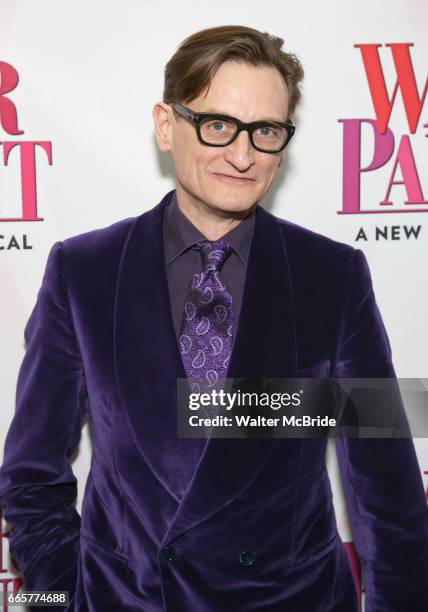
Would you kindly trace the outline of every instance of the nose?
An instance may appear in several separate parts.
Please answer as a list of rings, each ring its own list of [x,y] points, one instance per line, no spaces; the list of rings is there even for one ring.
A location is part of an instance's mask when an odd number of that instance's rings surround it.
[[[225,160],[232,165],[240,172],[244,172],[250,168],[254,163],[254,149],[251,143],[248,132],[244,131],[241,131],[233,142],[225,147]]]

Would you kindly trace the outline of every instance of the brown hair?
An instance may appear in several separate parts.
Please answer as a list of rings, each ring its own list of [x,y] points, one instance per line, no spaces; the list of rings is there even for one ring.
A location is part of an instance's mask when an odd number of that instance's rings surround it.
[[[284,79],[289,93],[289,116],[292,116],[301,97],[301,92],[299,84],[304,75],[302,65],[295,55],[281,50],[284,40],[280,38],[255,29],[243,26],[228,25],[201,30],[193,34],[184,40],[166,65],[165,70],[163,101],[168,104],[172,102],[186,103],[197,97],[205,88],[209,87],[212,79],[219,68],[228,59],[245,62],[257,66],[276,67]]]

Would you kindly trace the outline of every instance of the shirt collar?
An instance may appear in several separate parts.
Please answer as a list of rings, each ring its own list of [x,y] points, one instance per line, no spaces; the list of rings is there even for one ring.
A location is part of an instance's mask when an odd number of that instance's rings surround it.
[[[197,242],[208,239],[200,231],[182,212],[179,207],[175,190],[173,196],[166,210],[166,220],[165,224],[166,236],[166,263],[168,264]],[[220,238],[227,241],[239,258],[245,263],[247,263],[250,245],[254,227],[255,215],[253,210],[250,215],[245,218],[236,226]]]

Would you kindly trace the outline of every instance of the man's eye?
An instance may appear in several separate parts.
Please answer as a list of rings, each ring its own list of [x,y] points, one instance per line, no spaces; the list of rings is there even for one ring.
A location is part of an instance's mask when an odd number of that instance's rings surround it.
[[[222,132],[225,126],[225,125],[223,121],[213,121],[210,125],[210,127],[213,131],[218,132]]]
[[[262,136],[269,136],[273,135],[274,130],[270,127],[268,126],[263,126],[259,128],[259,134]]]
[[[202,122],[201,131],[202,138],[206,139],[210,142],[218,143],[220,142],[222,143],[233,137],[233,135],[236,130],[236,126],[230,122],[220,119],[213,119]]]

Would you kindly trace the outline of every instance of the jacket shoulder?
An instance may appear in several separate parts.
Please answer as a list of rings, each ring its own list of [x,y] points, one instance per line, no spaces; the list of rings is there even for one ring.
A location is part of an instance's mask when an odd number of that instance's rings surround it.
[[[64,272],[70,286],[91,293],[104,294],[105,290],[110,290],[115,284],[123,250],[131,231],[139,217],[129,217],[104,227],[90,230],[67,238],[61,241],[62,247]]]
[[[123,252],[136,227],[143,223],[151,224],[162,213],[163,207],[171,196],[173,191],[167,193],[159,203],[152,208],[138,215],[122,219],[106,226],[81,233],[67,238],[59,242],[64,254],[63,258],[66,275],[71,282],[81,287],[87,283],[92,287],[96,289],[109,286],[115,282]]]
[[[63,246],[65,250],[71,257],[75,254],[79,254],[81,257],[88,256],[92,257],[100,253],[105,253],[123,247],[129,232],[136,221],[139,217],[134,216],[117,221],[107,226],[90,230],[67,238],[62,241]]]
[[[359,254],[364,258],[363,252],[352,246],[329,237],[285,219],[273,215],[280,228],[291,267],[300,270],[309,270],[312,278],[315,272],[322,274],[327,273],[337,273],[341,272],[346,274],[355,256]]]
[[[71,259],[82,260],[87,259],[89,264],[93,258],[104,257],[114,257],[120,254],[125,244],[135,225],[139,223],[150,223],[154,216],[162,212],[162,208],[172,195],[174,191],[169,191],[159,203],[152,208],[136,216],[128,217],[115,222],[109,225],[72,236],[63,240],[62,244],[67,255]]]
[[[276,217],[287,243],[287,248],[294,250],[294,249],[305,248],[309,257],[317,256],[336,257],[351,257],[357,249],[350,245],[336,240],[305,227],[299,225],[290,221]]]

